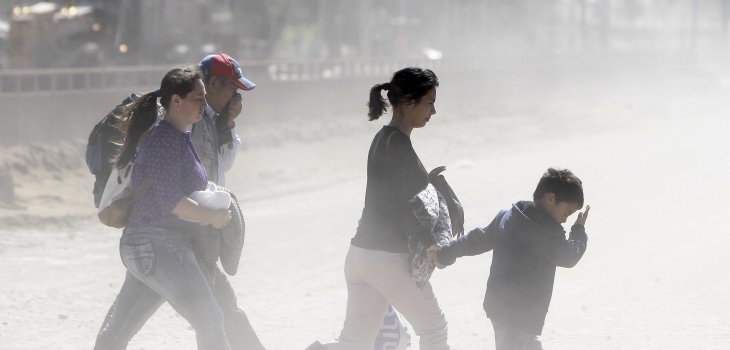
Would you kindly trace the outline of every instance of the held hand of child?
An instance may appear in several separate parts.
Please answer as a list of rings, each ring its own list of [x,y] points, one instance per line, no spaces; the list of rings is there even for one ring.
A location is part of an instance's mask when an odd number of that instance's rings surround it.
[[[432,264],[440,269],[442,269],[446,267],[445,265],[440,264],[437,257],[437,253],[440,248],[439,244],[435,244],[433,245],[427,249],[426,254],[429,261]]]
[[[577,218],[575,224],[582,225],[584,226],[587,220],[590,209],[590,205],[587,205],[585,211],[579,213]]]
[[[214,211],[211,217],[209,222],[211,226],[215,228],[220,229],[227,225],[231,219],[231,214],[230,210],[226,209],[221,209],[223,210],[218,210]]]

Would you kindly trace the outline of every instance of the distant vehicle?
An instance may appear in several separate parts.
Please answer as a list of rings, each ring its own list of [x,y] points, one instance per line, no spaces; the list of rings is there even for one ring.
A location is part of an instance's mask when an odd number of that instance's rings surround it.
[[[29,6],[17,6],[12,9],[12,15],[7,25],[7,44],[4,49],[8,68],[35,68],[157,64],[161,62],[172,63],[187,63],[196,62],[206,54],[219,50],[221,43],[235,36],[227,24],[232,20],[231,16],[221,16],[221,7],[205,2],[191,2],[172,11],[160,1],[104,0],[76,0],[73,6],[63,6],[50,2],[38,2]],[[201,31],[201,23],[205,24],[205,30]],[[185,21],[180,18],[196,19]],[[0,41],[2,34],[2,27],[0,27]]]
[[[8,26],[6,51],[9,68],[62,67],[92,65],[98,64],[102,57],[102,51],[98,45],[104,38],[105,33],[93,7],[89,5],[62,7],[50,2],[40,2],[31,6],[15,7]]]

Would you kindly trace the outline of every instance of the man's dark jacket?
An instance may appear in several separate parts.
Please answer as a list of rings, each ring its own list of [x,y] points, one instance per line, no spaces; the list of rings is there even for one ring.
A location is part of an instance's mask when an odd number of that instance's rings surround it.
[[[572,225],[569,239],[565,239],[565,232],[561,225],[554,220],[546,210],[530,201],[521,201],[514,204],[511,209],[500,211],[491,223],[486,228],[477,228],[438,251],[438,259],[441,264],[451,265],[459,256],[476,255],[494,249],[492,263],[483,306],[489,318],[504,325],[532,334],[541,334],[552,295],[556,266],[573,267],[581,258],[586,249],[587,236],[583,225]]]

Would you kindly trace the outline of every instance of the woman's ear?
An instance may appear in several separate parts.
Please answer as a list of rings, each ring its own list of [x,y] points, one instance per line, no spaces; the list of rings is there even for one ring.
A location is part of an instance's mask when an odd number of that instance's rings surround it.
[[[406,106],[412,106],[416,104],[416,102],[412,95],[409,94],[404,97],[403,102],[402,104]]]

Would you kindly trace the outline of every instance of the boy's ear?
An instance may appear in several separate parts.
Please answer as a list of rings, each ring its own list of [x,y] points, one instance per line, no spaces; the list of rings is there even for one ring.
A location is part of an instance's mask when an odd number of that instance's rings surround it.
[[[543,206],[547,207],[551,207],[555,205],[556,203],[556,194],[552,192],[544,193],[541,199]]]

